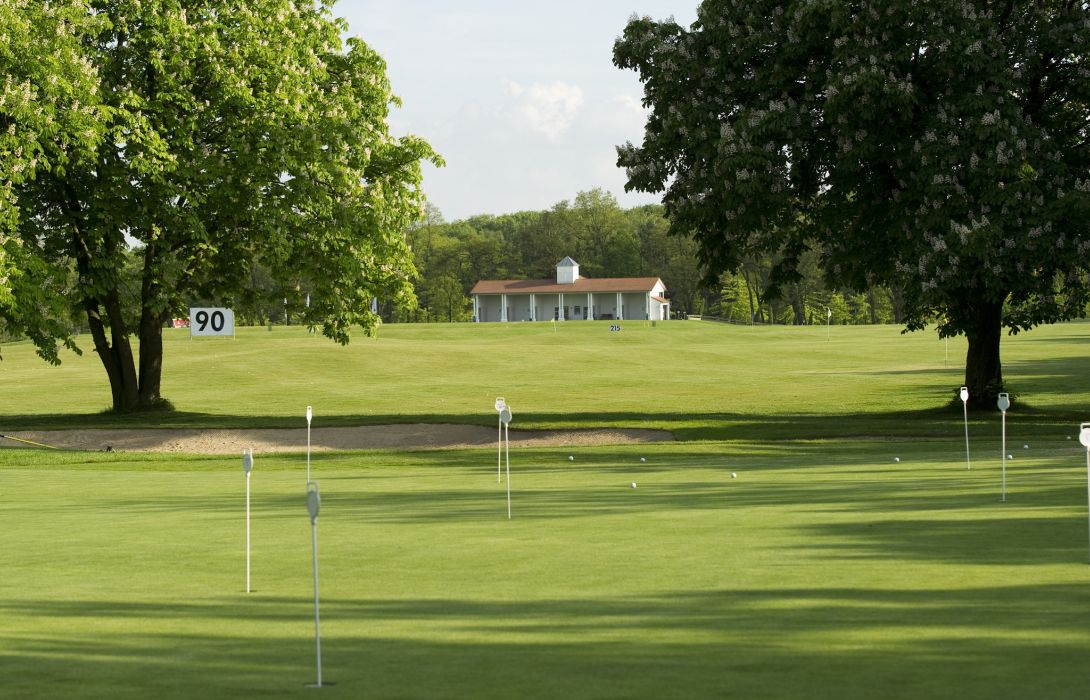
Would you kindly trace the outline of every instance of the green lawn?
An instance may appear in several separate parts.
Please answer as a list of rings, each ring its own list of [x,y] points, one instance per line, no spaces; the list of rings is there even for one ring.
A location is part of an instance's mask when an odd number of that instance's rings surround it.
[[[493,397],[504,395],[514,407],[519,427],[622,426],[668,428],[682,439],[738,439],[867,435],[945,436],[949,419],[960,417],[960,407],[944,409],[961,383],[965,344],[961,338],[949,342],[949,366],[945,368],[945,345],[931,331],[905,335],[895,326],[849,327],[744,327],[692,322],[624,323],[621,333],[609,333],[609,323],[520,324],[396,325],[381,328],[377,339],[360,338],[344,348],[300,328],[241,328],[236,339],[191,339],[182,331],[167,331],[163,393],[179,409],[176,414],[120,418],[99,414],[110,402],[105,373],[91,350],[80,357],[67,353],[61,367],[50,367],[37,358],[28,343],[4,345],[0,373],[0,430],[48,427],[150,425],[244,427],[300,426],[305,405],[314,405],[316,420],[324,426],[413,421],[493,423]],[[1090,323],[1074,323],[1042,328],[1003,340],[1004,367],[1021,421],[1055,432],[1058,425],[1080,420],[1084,402],[1072,399],[1090,390],[1084,370]]]
[[[513,520],[508,521],[491,451],[320,455],[312,465],[324,497],[319,527],[324,677],[338,683],[323,696],[392,698],[772,698],[1082,697],[1090,683],[1090,599],[1083,451],[1067,439],[1031,445],[1009,464],[1009,502],[999,502],[999,471],[994,459],[965,470],[959,439],[920,442],[688,445],[579,449],[573,463],[558,449],[512,454]],[[0,520],[5,524],[4,573],[0,586],[0,671],[5,697],[214,698],[304,696],[315,675],[309,523],[303,502],[304,459],[257,456],[253,480],[253,594],[244,594],[244,481],[239,460],[10,451],[0,454]]]
[[[312,465],[324,498],[319,527],[324,677],[337,685],[320,691],[303,688],[315,677],[310,529],[304,502],[305,458],[257,454],[253,485],[253,590],[244,593],[244,479],[239,458],[0,449],[0,520],[4,530],[0,604],[0,696],[15,698],[224,698],[309,696],[399,698],[1082,698],[1090,684],[1090,554],[1085,451],[1072,437],[1090,412],[1085,360],[1090,324],[1066,324],[1004,340],[1005,369],[1018,398],[1008,420],[1008,502],[1000,502],[999,416],[977,415],[970,424],[974,468],[966,469],[960,411],[941,408],[958,384],[963,343],[950,342],[951,369],[942,369],[944,344],[928,334],[902,336],[893,328],[818,329],[740,328],[690,322],[608,331],[608,324],[389,327],[344,349],[294,330],[246,330],[235,341],[169,341],[166,390],[180,414],[123,420],[95,415],[108,400],[94,356],[51,368],[33,359],[26,345],[3,346],[0,423],[4,428],[115,425],[298,425],[308,402],[325,425],[400,420],[494,421],[493,397],[506,395],[520,427],[618,425],[671,428],[682,441],[641,446],[524,450],[511,453],[514,520],[508,521],[493,450],[318,454]]]

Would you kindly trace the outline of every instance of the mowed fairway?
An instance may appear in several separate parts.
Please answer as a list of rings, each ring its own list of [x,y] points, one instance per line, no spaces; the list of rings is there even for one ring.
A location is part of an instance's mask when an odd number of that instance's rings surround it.
[[[315,677],[310,529],[304,502],[305,460],[300,456],[256,455],[253,485],[253,590],[245,594],[243,475],[239,458],[0,449],[0,523],[5,531],[0,589],[0,697],[192,698],[308,696],[403,698],[1025,698],[1082,698],[1090,684],[1090,576],[1085,452],[1075,439],[1079,420],[1090,420],[1090,380],[1084,375],[1090,324],[1067,324],[1003,340],[1010,385],[1033,405],[1008,417],[1007,503],[1000,502],[999,416],[972,418],[973,469],[966,469],[960,410],[939,410],[958,382],[964,343],[951,342],[950,369],[943,369],[943,344],[928,333],[904,336],[888,328],[789,329],[732,328],[692,322],[608,331],[608,324],[394,327],[344,349],[294,331],[249,330],[234,341],[170,341],[165,390],[180,414],[122,420],[94,415],[108,399],[93,355],[54,369],[33,361],[25,345],[3,347],[0,427],[74,427],[104,425],[299,425],[305,404],[315,405],[315,422],[494,421],[492,398],[505,394],[522,425],[665,427],[683,441],[637,446],[512,451],[513,520],[508,521],[494,450],[316,454],[312,467],[324,498],[319,522],[324,678],[337,684],[319,691],[303,687]]]

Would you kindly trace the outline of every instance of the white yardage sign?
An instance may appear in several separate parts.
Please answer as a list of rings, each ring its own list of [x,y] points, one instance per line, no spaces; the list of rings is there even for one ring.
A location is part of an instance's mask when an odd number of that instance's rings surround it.
[[[191,336],[234,336],[234,315],[232,310],[224,308],[190,308],[190,326]]]

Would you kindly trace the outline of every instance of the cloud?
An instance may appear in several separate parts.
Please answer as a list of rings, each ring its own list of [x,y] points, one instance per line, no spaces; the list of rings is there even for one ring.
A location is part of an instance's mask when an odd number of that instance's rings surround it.
[[[527,128],[543,134],[553,141],[559,141],[561,136],[573,123],[583,104],[583,90],[579,86],[557,81],[548,84],[534,83],[527,87],[515,82],[509,82],[507,86],[508,95],[514,100],[514,113],[519,122]]]

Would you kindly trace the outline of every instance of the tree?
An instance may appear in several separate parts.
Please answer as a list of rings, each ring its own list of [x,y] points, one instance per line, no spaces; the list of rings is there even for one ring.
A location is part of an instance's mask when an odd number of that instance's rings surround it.
[[[702,262],[712,274],[738,268],[742,256],[754,246],[777,254],[776,280],[795,280],[798,261],[808,248],[819,252],[831,289],[843,285],[860,291],[881,282],[898,291],[896,304],[909,330],[924,328],[930,318],[946,317],[938,326],[940,337],[964,332],[969,343],[964,382],[982,406],[1003,386],[999,341],[1004,326],[1014,332],[1079,315],[1087,304],[1090,254],[1090,4],[1079,0],[957,0],[704,1],[691,28],[634,17],[613,49],[615,64],[639,72],[650,113],[643,143],[619,147],[619,164],[627,169],[627,188],[662,193],[673,232],[697,238]]]
[[[396,105],[381,57],[358,39],[341,40],[344,23],[331,17],[332,2],[303,0],[91,0],[98,28],[84,37],[85,59],[97,72],[103,137],[90,157],[72,158],[63,173],[53,170],[15,188],[24,216],[17,233],[39,264],[54,272],[74,268],[79,278],[71,295],[87,318],[94,344],[110,380],[115,411],[159,405],[164,323],[192,298],[223,299],[246,290],[254,264],[264,265],[303,321],[343,344],[356,323],[368,331],[379,321],[371,309],[371,300],[409,298],[414,271],[403,231],[422,214],[420,160],[440,161],[427,144],[414,137],[392,138],[386,126],[390,105]],[[140,257],[139,308],[126,311],[121,298],[122,261],[132,245]],[[54,329],[46,334],[27,324],[43,354],[55,353],[49,342],[68,339]],[[138,359],[134,357],[129,334],[139,335]],[[309,309],[299,302],[307,291],[313,296]]]
[[[97,144],[101,136],[100,114],[96,93],[97,73],[82,54],[81,38],[97,24],[83,0],[62,0],[50,3],[31,0],[8,0],[0,5],[0,318],[13,328],[31,328],[31,337],[40,342],[66,332],[69,326],[63,298],[54,293],[65,286],[69,275],[64,270],[51,270],[35,257],[35,241],[25,246],[19,237],[13,235],[20,221],[19,186],[43,172],[64,173],[65,166],[74,158],[85,157]],[[46,359],[56,360],[55,349]]]

